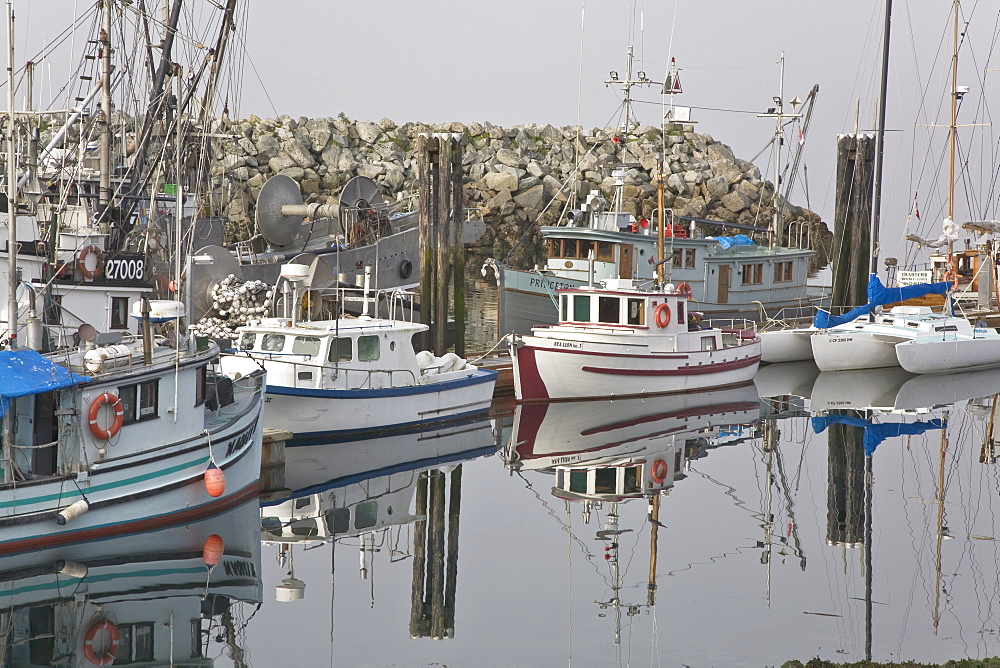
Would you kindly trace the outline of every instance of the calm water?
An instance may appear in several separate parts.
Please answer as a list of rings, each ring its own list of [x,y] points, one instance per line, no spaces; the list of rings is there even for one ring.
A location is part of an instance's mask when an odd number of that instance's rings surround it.
[[[288,449],[284,492],[211,521],[134,540],[115,539],[102,544],[110,564],[127,562],[140,573],[110,594],[149,608],[150,619],[181,621],[181,633],[200,612],[225,610],[203,634],[210,663],[178,662],[184,665],[311,666],[567,666],[765,666],[817,656],[837,661],[909,659],[928,662],[1000,654],[1000,522],[994,509],[1000,489],[992,428],[1000,371],[928,379],[890,372],[821,374],[802,364],[763,369],[754,387],[670,398],[563,405],[529,410],[498,403],[493,420],[432,432],[326,447]],[[212,569],[197,568],[172,590],[159,580],[189,571],[164,567],[181,552],[199,558],[206,536],[213,533],[225,539],[225,559]],[[470,319],[487,328],[488,294],[470,298]],[[646,496],[654,468],[660,481],[655,505]],[[70,598],[87,589],[74,585],[57,594]],[[332,529],[342,536],[332,543],[323,536]]]

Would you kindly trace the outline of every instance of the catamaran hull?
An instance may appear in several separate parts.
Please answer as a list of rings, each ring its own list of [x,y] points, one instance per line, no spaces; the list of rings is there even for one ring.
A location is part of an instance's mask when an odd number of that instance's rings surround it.
[[[862,331],[847,331],[843,332],[829,330],[816,332],[810,336],[811,349],[816,366],[822,371],[840,371],[892,367],[899,366],[895,346],[901,339]]]
[[[920,374],[930,374],[993,368],[1000,365],[1000,338],[973,338],[968,339],[927,341],[923,340],[906,341],[895,346],[895,350],[900,366],[911,373]]]
[[[296,446],[345,441],[414,430],[488,414],[498,373],[490,370],[478,369],[472,373],[457,379],[394,388],[333,390],[268,386],[265,408],[265,419],[269,427],[291,431],[295,437],[287,445]]]
[[[527,336],[517,340],[512,349],[516,399],[523,402],[555,400],[637,396],[675,393],[737,385],[751,381],[760,363],[760,339],[742,345],[713,350],[658,354],[638,354],[633,351],[638,347],[625,344],[592,343],[534,336]]]
[[[795,329],[777,330],[757,333],[761,340],[761,362],[766,363],[779,363],[804,361],[813,359],[813,353],[810,338],[817,330],[813,328],[793,328]]]
[[[0,489],[0,556],[45,549],[52,547],[147,532],[214,517],[257,497],[263,429],[262,393],[258,392],[239,417],[231,420],[225,428],[184,441],[166,444],[152,455],[146,450],[130,456],[110,457],[92,466],[87,475],[75,475],[35,482],[29,481]],[[221,495],[213,497],[208,494],[204,474],[212,458],[225,475],[225,486]],[[61,525],[57,523],[57,513],[85,497],[90,509]]]

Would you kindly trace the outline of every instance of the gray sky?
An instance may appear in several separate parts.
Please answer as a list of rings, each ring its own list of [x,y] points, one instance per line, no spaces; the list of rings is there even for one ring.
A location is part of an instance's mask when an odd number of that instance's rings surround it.
[[[603,85],[611,69],[624,76],[626,47],[633,44],[637,70],[662,81],[671,55],[677,59],[684,91],[676,103],[693,107],[697,130],[731,146],[739,157],[750,160],[770,141],[774,122],[754,116],[770,107],[779,85],[778,57],[785,52],[785,99],[804,98],[815,83],[820,91],[804,155],[805,179],[801,172],[791,201],[810,207],[832,223],[835,136],[854,128],[856,100],[862,129],[872,129],[879,74],[884,3],[867,0],[821,2],[709,0],[698,2],[565,1],[484,3],[443,0],[420,2],[329,3],[318,0],[291,0],[279,3],[256,0],[245,6],[242,89],[229,93],[233,115],[334,117],[341,113],[358,120],[490,122],[506,126],[523,123],[596,126],[617,125],[620,91]],[[894,6],[887,148],[883,213],[883,254],[903,256],[907,247],[898,242],[916,191],[927,237],[937,235],[944,208],[946,130],[927,127],[947,122],[948,68],[951,50],[950,2],[895,2]],[[966,0],[961,12],[970,23],[960,62],[960,83],[971,88],[958,122],[965,124],[984,123],[985,84],[997,19],[995,9]],[[996,217],[988,197],[992,169],[993,139],[989,126],[962,128],[962,145],[979,144],[969,158],[968,185],[960,184],[956,219]],[[40,40],[54,37],[74,14],[93,3],[64,0],[17,0],[21,62]],[[662,98],[657,89],[638,89],[635,111],[640,123],[659,124]],[[190,0],[195,17],[218,13],[204,0]],[[755,161],[766,175],[774,174],[772,157],[766,153]],[[55,63],[53,72],[67,72],[66,63]],[[974,199],[970,215],[966,192]]]

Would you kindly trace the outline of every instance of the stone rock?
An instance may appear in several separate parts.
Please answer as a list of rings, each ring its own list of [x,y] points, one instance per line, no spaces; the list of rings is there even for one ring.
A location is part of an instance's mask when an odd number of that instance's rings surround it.
[[[290,166],[279,172],[279,174],[289,177],[297,181],[301,181],[306,171],[303,168],[295,166]]]
[[[313,152],[318,153],[322,152],[328,143],[331,136],[331,132],[329,122],[325,119],[310,119],[305,122],[304,127],[306,136],[310,143],[310,148]]]
[[[356,131],[362,142],[369,143],[373,143],[378,139],[382,132],[378,125],[368,122],[359,122],[356,126]]]
[[[745,194],[737,189],[721,197],[721,202],[724,207],[735,214],[738,214],[743,211],[748,209],[752,203],[751,199]]]
[[[514,201],[519,205],[527,209],[531,209],[542,210],[545,199],[544,187],[539,184],[525,191],[514,197]]]
[[[497,152],[496,158],[503,164],[513,168],[519,168],[522,166],[523,162],[519,155],[515,151],[501,147]]]
[[[280,142],[274,137],[269,134],[261,134],[256,139],[256,155],[259,161],[267,161],[274,157],[278,154],[280,147]]]
[[[666,180],[666,185],[675,193],[679,195],[687,195],[688,191],[688,187],[684,178],[679,173],[672,173]]]
[[[303,140],[292,138],[282,144],[282,151],[286,154],[299,166],[304,168],[311,167],[317,163],[311,152]]]
[[[516,190],[518,185],[518,179],[516,174],[507,172],[489,172],[484,177],[485,186],[488,190],[499,191],[504,189],[511,190]]]
[[[732,149],[724,144],[718,143],[717,143],[706,146],[705,151],[707,153],[709,160],[726,162],[731,163],[735,163],[736,159]]]
[[[271,172],[277,174],[290,167],[297,166],[297,163],[290,157],[283,153],[280,154],[272,158],[268,161],[268,165]]]

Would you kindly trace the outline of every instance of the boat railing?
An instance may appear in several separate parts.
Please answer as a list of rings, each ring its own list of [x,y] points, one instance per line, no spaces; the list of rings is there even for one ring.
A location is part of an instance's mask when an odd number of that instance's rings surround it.
[[[293,386],[297,388],[316,389],[378,389],[411,386],[415,384],[417,379],[416,373],[409,369],[383,369],[350,367],[339,364],[331,365],[320,362],[287,360],[278,358],[270,361],[291,365]],[[388,384],[374,384],[374,379],[386,379]],[[332,387],[331,382],[337,385]]]

